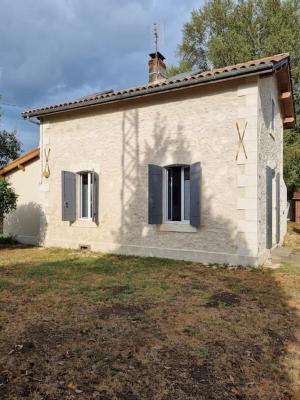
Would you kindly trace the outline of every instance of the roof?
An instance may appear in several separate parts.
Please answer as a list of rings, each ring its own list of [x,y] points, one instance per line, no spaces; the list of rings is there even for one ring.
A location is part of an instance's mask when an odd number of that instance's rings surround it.
[[[40,117],[55,113],[94,106],[106,103],[119,101],[131,98],[144,96],[196,86],[245,76],[271,73],[279,71],[286,66],[285,73],[285,83],[283,91],[291,93],[290,100],[291,104],[289,108],[290,115],[285,116],[291,119],[289,124],[292,124],[291,117],[295,122],[295,117],[291,78],[290,77],[289,56],[288,52],[276,55],[249,61],[225,67],[212,69],[204,72],[200,71],[191,71],[190,73],[180,74],[173,77],[121,90],[102,92],[77,99],[67,102],[29,110],[22,113],[23,118]]]
[[[25,165],[34,160],[39,158],[40,156],[40,151],[39,147],[37,147],[24,154],[11,162],[0,169],[0,176],[4,176],[10,172],[11,172],[16,169],[25,169]]]

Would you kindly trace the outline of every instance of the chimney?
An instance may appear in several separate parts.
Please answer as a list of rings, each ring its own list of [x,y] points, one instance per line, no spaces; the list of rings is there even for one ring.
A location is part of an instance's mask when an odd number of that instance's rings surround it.
[[[149,83],[157,81],[162,79],[166,79],[167,77],[166,70],[166,66],[164,62],[165,57],[159,52],[157,52],[149,54],[150,58],[151,58],[148,63],[149,67]]]

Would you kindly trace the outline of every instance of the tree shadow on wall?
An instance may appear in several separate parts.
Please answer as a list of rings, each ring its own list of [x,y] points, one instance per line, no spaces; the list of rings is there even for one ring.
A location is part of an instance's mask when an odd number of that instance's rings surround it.
[[[184,347],[178,337],[170,341],[166,339],[162,345],[163,357],[172,367],[170,371],[158,367],[163,361],[158,358],[143,367],[143,372],[136,369],[136,380],[144,381],[146,375],[157,374],[160,378],[160,385],[152,387],[152,398],[156,398],[162,389],[168,394],[163,399],[171,398],[176,399],[221,399],[225,397],[229,399],[293,399],[291,393],[295,383],[283,355],[296,344],[296,333],[299,326],[299,317],[289,303],[289,298],[272,272],[246,271],[243,280],[233,272],[216,278],[216,285],[207,291],[213,299],[221,298],[211,306],[219,308],[218,304],[226,304],[226,297],[236,300],[234,313],[218,311],[219,315],[211,314],[218,322],[217,331],[200,338],[210,355],[200,362],[194,357],[190,358],[188,349]],[[123,139],[121,200],[122,204],[122,225],[115,237],[115,242],[119,243],[119,252],[123,254],[125,246],[133,254],[143,254],[143,246],[152,249],[149,253],[155,256],[158,249],[192,249],[218,253],[222,263],[222,253],[253,255],[246,240],[240,235],[236,226],[229,218],[225,218],[226,208],[236,204],[235,192],[231,203],[223,204],[221,195],[219,207],[214,208],[218,202],[215,197],[219,190],[216,183],[215,192],[208,192],[211,182],[207,185],[205,173],[202,175],[201,192],[201,226],[197,237],[194,233],[160,232],[157,226],[148,224],[148,164],[164,165],[179,164],[190,164],[201,160],[196,160],[192,157],[189,144],[186,139],[184,122],[177,125],[175,130],[169,128],[169,120],[157,112],[153,126],[153,134],[148,139],[140,138],[140,131],[143,127],[139,120],[139,109],[124,112],[122,128]],[[195,312],[184,308],[184,297],[177,293],[172,301],[177,303],[176,310],[167,302],[160,305],[158,297],[156,306],[170,311],[173,319],[179,323],[183,315]],[[137,390],[126,378],[120,378],[120,384],[140,398],[145,394],[141,388]],[[139,353],[143,354],[144,350],[143,345],[134,347],[135,358],[140,360]],[[226,170],[220,171],[216,169],[214,173],[222,177],[226,175]],[[218,154],[212,149],[211,157],[223,157],[222,153]],[[202,268],[200,264],[189,264],[192,269]],[[253,276],[257,272],[257,283],[252,286]],[[193,325],[197,325],[199,316],[195,315]],[[163,324],[163,320],[159,320],[158,327]],[[205,277],[201,269],[200,275]],[[201,327],[205,333],[205,325]],[[269,383],[274,379],[274,385]]]
[[[46,235],[47,225],[46,217],[40,205],[34,202],[31,202],[17,206],[16,210],[11,213],[5,217],[4,224],[4,231],[6,234],[11,236],[21,243],[33,245],[38,245],[43,243]]]
[[[223,197],[219,195],[224,189],[224,182],[220,179],[216,179],[215,193],[208,194],[208,187],[205,174],[202,174],[201,185],[201,227],[196,235],[192,233],[160,232],[157,225],[148,225],[148,164],[154,164],[162,166],[176,164],[189,165],[202,159],[194,159],[190,150],[190,145],[187,141],[184,123],[177,123],[176,127],[171,129],[168,119],[158,112],[153,123],[153,134],[148,138],[140,137],[141,124],[139,120],[139,109],[123,112],[122,135],[122,163],[121,167],[122,179],[120,198],[122,206],[121,213],[121,227],[114,237],[114,242],[120,245],[120,253],[124,245],[131,248],[133,254],[143,254],[142,247],[152,248],[155,256],[155,248],[169,248],[176,250],[179,245],[181,249],[220,253],[220,263],[224,262],[222,253],[236,254],[238,250],[245,256],[253,256],[246,241],[231,221],[222,215],[227,212],[224,206],[236,208],[236,198],[233,193],[232,204],[223,204]],[[215,175],[219,173],[227,179],[230,186],[232,179],[224,173],[225,166],[221,171],[216,170]],[[222,157],[222,154],[216,154],[212,148],[212,157]],[[211,207],[212,202],[216,207]]]
[[[291,400],[291,385],[297,380],[288,368],[297,358],[291,354],[297,346],[297,331],[299,319],[278,279],[271,271],[213,269],[205,268],[198,263],[188,263],[163,261],[152,258],[141,260],[135,257],[122,258],[112,255],[94,255],[88,259],[82,258],[77,268],[82,268],[91,281],[74,282],[71,274],[68,281],[63,279],[54,292],[56,301],[51,310],[53,318],[44,318],[43,302],[34,312],[23,328],[16,336],[12,335],[0,361],[3,397],[20,399],[26,396],[65,398],[75,396],[73,388],[79,386],[78,398],[87,400],[91,398],[133,400],[145,399],[176,400]],[[213,211],[213,194],[208,195],[204,173],[202,185],[202,228],[204,237],[197,242],[188,233],[159,232],[156,226],[148,226],[147,219],[148,196],[147,191],[148,163],[162,165],[200,161],[191,159],[188,143],[184,139],[185,125],[179,123],[174,130],[170,130],[168,120],[157,113],[151,138],[141,141],[139,134],[141,127],[138,109],[124,115],[122,174],[121,198],[123,207],[122,226],[115,237],[121,248],[130,245],[134,253],[142,245],[154,248],[172,246],[170,239],[174,240],[174,250],[179,243],[182,248],[209,248],[209,238],[214,237],[214,246],[222,249],[220,235],[226,235],[234,244],[240,239],[233,224],[222,215],[222,208]],[[55,273],[62,274],[65,268],[73,270],[74,260],[67,261],[46,261],[47,272],[53,267]],[[84,296],[113,289],[117,292],[110,292],[108,300],[92,296],[89,302],[80,302],[76,294]],[[66,299],[67,308],[59,308],[65,298],[56,290],[60,287]],[[9,352],[17,344],[24,344],[23,349]],[[45,260],[36,266],[38,271],[45,266]],[[61,316],[62,310],[67,310],[67,318]],[[132,277],[143,269],[137,280]],[[51,274],[48,282],[55,283]]]

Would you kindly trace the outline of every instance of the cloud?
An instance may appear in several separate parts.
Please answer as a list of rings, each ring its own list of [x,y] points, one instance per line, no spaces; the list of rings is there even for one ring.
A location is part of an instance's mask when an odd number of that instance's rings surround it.
[[[167,0],[163,1],[153,0],[33,0],[1,0],[0,29],[0,93],[5,101],[27,107],[41,106],[106,89],[127,87],[147,81],[147,66],[148,54],[151,50],[150,32],[153,22],[158,21],[163,28],[164,40],[160,48],[169,63],[174,63],[176,46],[180,42],[183,23],[189,19],[190,12],[201,4],[198,0]],[[15,125],[22,129],[22,123],[18,121],[20,109],[5,110],[2,124]]]

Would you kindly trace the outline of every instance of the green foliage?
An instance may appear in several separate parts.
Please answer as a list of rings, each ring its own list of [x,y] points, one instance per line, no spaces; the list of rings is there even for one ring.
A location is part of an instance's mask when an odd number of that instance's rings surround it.
[[[199,347],[194,350],[194,354],[197,355],[198,355],[204,358],[208,358],[209,356],[209,349],[205,347]]]
[[[176,66],[172,65],[167,68],[167,73],[168,77],[171,77],[177,75],[181,73],[187,72],[191,70],[191,67],[189,63],[184,60],[181,60],[178,66]]]
[[[173,65],[169,72],[180,71],[183,65],[187,68],[205,70],[212,67],[219,67],[234,64],[248,60],[285,52],[290,52],[297,121],[299,125],[300,122],[300,0],[208,0],[202,7],[192,12],[190,21],[183,26],[183,41],[178,47],[179,66],[177,70]],[[289,192],[300,186],[300,127],[299,129],[289,132],[285,132],[284,155],[284,176]]]
[[[296,188],[300,188],[300,133],[296,130],[292,130],[290,131],[285,131],[284,134],[284,176],[285,182],[288,188],[289,196],[291,196],[293,192]]]
[[[16,242],[12,236],[8,236],[0,235],[0,245],[9,245],[16,244]]]
[[[12,211],[16,208],[17,198],[17,196],[11,186],[4,178],[0,177],[0,216],[3,216]]]
[[[21,149],[21,144],[17,137],[16,138],[16,133],[15,131],[11,132],[7,132],[6,130],[1,130],[0,133],[0,167],[4,166],[6,164],[19,156]]]
[[[290,52],[292,62],[294,78],[298,83],[300,72],[299,48],[300,32],[299,1],[285,0],[210,0],[201,8],[192,12],[190,21],[184,25],[182,42],[178,48],[179,61],[187,63],[190,67],[204,70],[210,67],[219,67],[237,63],[254,58],[262,57],[283,52]]]

